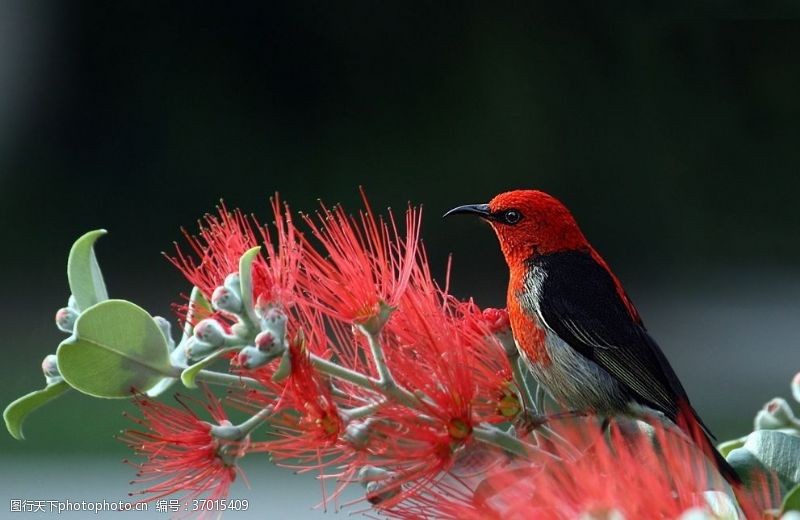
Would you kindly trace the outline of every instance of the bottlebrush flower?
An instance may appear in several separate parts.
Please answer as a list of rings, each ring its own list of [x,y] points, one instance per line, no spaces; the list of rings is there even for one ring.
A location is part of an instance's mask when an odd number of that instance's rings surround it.
[[[189,282],[200,289],[206,299],[210,299],[218,287],[223,286],[226,277],[232,273],[238,273],[240,257],[247,251],[263,242],[263,253],[253,262],[253,299],[288,306],[293,304],[296,277],[302,255],[300,237],[294,226],[288,205],[282,205],[277,195],[271,201],[274,218],[274,237],[267,225],[259,225],[254,217],[247,217],[238,209],[230,211],[222,204],[218,209],[218,215],[207,215],[199,223],[199,234],[194,236],[184,229],[183,233],[191,251],[186,254],[176,243],[176,255],[166,258],[182,272]]]
[[[309,353],[306,349],[306,338],[290,342],[291,372],[276,403],[276,414],[269,420],[276,438],[253,444],[251,451],[267,451],[276,464],[303,472],[319,471],[324,505],[329,499],[324,481],[327,468],[350,465],[354,469],[353,459],[356,454],[354,446],[343,438],[346,426],[330,384],[316,371],[309,358]],[[343,482],[334,492],[335,497],[347,482]],[[259,398],[265,399],[267,395],[262,393]],[[311,336],[312,341],[321,339]],[[256,373],[267,373],[260,369]],[[349,399],[341,398],[346,403]],[[336,475],[343,475],[336,470]]]
[[[457,485],[450,481],[443,486],[434,486],[385,512],[387,516],[398,518],[420,518],[419,512],[424,511],[426,517],[449,519],[493,519],[655,518],[676,519],[692,507],[713,513],[704,493],[709,489],[725,489],[724,481],[710,466],[705,456],[683,434],[660,425],[654,427],[652,435],[628,431],[624,435],[615,425],[607,441],[592,419],[559,427],[559,433],[579,448],[578,456],[558,445],[549,448],[562,459],[534,460],[516,460],[490,471],[477,485]],[[754,511],[752,504],[743,504],[744,511],[749,515]]]
[[[138,468],[137,477],[133,482],[148,486],[137,493],[151,495],[144,501],[152,501],[174,493],[183,493],[183,498],[191,500],[203,496],[212,500],[226,498],[230,486],[239,471],[235,461],[246,452],[247,442],[219,440],[212,435],[212,424],[202,420],[179,398],[180,409],[138,395],[134,400],[142,415],[142,419],[132,418],[143,430],[127,430],[118,437],[138,454],[147,458],[144,462],[132,464]],[[231,425],[219,401],[211,392],[205,389],[205,402],[201,404],[218,425]]]
[[[373,318],[380,318],[381,305],[393,307],[405,289],[416,266],[421,213],[410,207],[406,215],[405,232],[401,234],[393,215],[389,211],[388,223],[374,215],[365,195],[361,192],[365,207],[359,214],[358,219],[347,215],[340,206],[330,209],[323,206],[316,219],[306,215],[305,220],[315,238],[321,243],[324,253],[316,251],[309,245],[303,272],[299,282],[307,296],[308,302],[334,318],[351,323],[362,324]]]
[[[418,400],[413,407],[401,400],[381,408],[375,417],[368,449],[373,456],[371,463],[386,470],[385,482],[376,482],[368,492],[368,498],[380,508],[389,508],[412,497],[424,495],[426,488],[445,478],[453,478],[453,470],[464,456],[474,450],[472,435],[474,426],[481,422],[503,422],[511,419],[501,412],[503,399],[510,397],[517,402],[516,414],[520,408],[506,355],[491,331],[497,320],[493,314],[486,318],[473,304],[469,312],[462,312],[460,303],[440,290],[430,276],[425,256],[421,249],[419,269],[412,276],[408,288],[398,301],[396,309],[380,335],[388,365],[397,383],[415,394]]]

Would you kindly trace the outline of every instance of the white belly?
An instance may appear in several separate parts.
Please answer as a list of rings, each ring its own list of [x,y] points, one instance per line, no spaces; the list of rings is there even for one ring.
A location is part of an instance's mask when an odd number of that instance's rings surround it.
[[[628,410],[629,400],[625,391],[615,379],[602,368],[573,349],[554,333],[548,330],[545,341],[546,350],[551,363],[547,366],[537,363],[531,363],[526,357],[522,349],[518,349],[537,382],[560,404],[571,410],[590,410],[604,415],[619,413],[624,413]]]

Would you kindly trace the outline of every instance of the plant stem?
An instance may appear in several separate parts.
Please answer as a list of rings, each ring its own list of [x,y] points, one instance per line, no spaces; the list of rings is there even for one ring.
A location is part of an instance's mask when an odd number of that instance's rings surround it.
[[[367,376],[361,373],[332,362],[313,354],[309,354],[312,363],[319,372],[354,384],[363,388],[379,392],[380,382],[373,378]]]
[[[390,386],[394,384],[394,380],[386,362],[382,346],[379,339],[379,333],[370,331],[362,325],[363,326],[358,326],[358,330],[367,338],[379,378],[381,385]]]
[[[522,367],[523,360],[517,355],[509,359],[512,369],[513,377],[517,384],[524,404],[524,408],[532,410],[534,414],[540,412],[536,407],[536,403],[527,378],[526,369]]]
[[[206,370],[200,370],[196,375],[195,380],[215,384],[229,386],[240,386],[242,385],[255,388],[262,387],[262,385],[255,379],[248,377],[232,374]]]
[[[215,437],[227,440],[239,441],[243,439],[264,422],[271,414],[274,408],[270,405],[262,409],[251,417],[238,425],[212,425],[212,433]]]
[[[534,453],[546,456],[556,460],[561,460],[558,456],[545,450],[543,450],[516,437],[494,426],[485,423],[475,427],[472,432],[474,438],[480,441],[500,448],[510,453],[520,456],[527,457]]]
[[[344,421],[348,422],[352,420],[359,419],[373,414],[382,406],[387,402],[384,398],[379,400],[359,407],[344,410],[340,412]]]

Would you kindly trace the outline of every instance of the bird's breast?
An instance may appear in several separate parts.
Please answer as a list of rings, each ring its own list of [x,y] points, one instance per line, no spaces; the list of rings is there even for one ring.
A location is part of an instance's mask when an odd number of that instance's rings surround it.
[[[507,308],[512,329],[518,348],[529,363],[547,366],[552,361],[548,353],[546,345],[546,336],[547,332],[534,310],[538,304],[538,288],[535,283],[527,280],[523,277],[512,276],[507,297]]]

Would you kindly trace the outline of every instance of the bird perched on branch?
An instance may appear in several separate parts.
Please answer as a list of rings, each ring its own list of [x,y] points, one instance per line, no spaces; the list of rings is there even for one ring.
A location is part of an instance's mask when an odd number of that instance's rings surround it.
[[[572,410],[592,412],[605,416],[624,415],[639,417],[649,414],[662,415],[685,431],[715,462],[722,475],[731,483],[740,483],[738,475],[713,446],[712,435],[690,403],[686,392],[660,348],[648,332],[630,298],[606,262],[588,242],[569,210],[557,199],[541,191],[519,190],[499,194],[488,203],[459,206],[444,214],[474,214],[487,221],[495,231],[510,272],[507,300],[507,308],[518,350],[535,378],[557,402]]]

